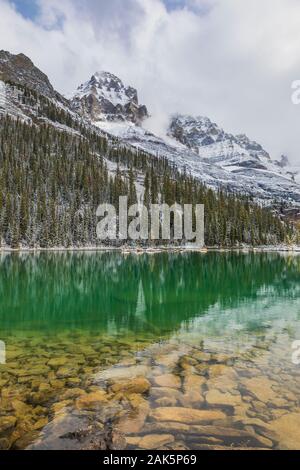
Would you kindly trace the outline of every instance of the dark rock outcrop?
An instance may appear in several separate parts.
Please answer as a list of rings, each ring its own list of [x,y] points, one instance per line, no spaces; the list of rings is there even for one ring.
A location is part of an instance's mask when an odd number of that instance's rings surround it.
[[[80,86],[75,93],[71,101],[74,110],[93,121],[129,121],[140,125],[144,119],[148,117],[148,112],[146,106],[139,104],[137,91],[132,87],[126,87],[120,79],[114,75],[108,72],[98,72],[93,75],[90,80]]]
[[[64,97],[54,90],[46,74],[40,71],[26,55],[22,54],[15,55],[3,50],[0,53],[0,80],[11,83],[24,86],[48,98],[57,100],[65,104],[68,102]]]

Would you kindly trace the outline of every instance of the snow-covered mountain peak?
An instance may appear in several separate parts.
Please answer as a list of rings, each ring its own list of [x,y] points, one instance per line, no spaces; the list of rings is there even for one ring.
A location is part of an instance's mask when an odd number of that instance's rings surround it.
[[[75,94],[75,96],[81,97],[92,92],[96,93],[98,97],[102,97],[107,99],[115,105],[125,105],[131,101],[135,102],[137,105],[137,93],[135,89],[131,87],[126,87],[120,79],[116,76],[108,72],[104,71],[100,71],[95,73],[91,78],[91,79],[80,86]]]
[[[224,145],[233,150],[237,146],[244,150],[240,153],[248,154],[255,158],[261,158],[270,159],[269,154],[263,149],[261,145],[254,141],[251,141],[245,134],[235,135],[227,133],[223,129],[206,117],[200,116],[192,117],[194,116],[176,115],[171,120],[168,134],[198,153],[201,153],[201,148],[204,147],[218,146],[219,147]],[[214,157],[214,152],[210,155]]]
[[[137,90],[130,86],[126,86],[121,79],[109,72],[105,71],[98,71],[88,81],[79,86],[71,99],[74,108],[83,115],[95,121],[129,121],[138,124],[142,122],[148,115],[147,108],[139,105]]]

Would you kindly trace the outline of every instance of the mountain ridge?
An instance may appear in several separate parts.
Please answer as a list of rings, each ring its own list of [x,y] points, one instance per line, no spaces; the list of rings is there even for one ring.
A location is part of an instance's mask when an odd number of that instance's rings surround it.
[[[177,204],[205,204],[205,243],[209,246],[239,247],[298,243],[299,237],[295,224],[291,222],[294,212],[285,216],[284,207],[294,208],[300,194],[298,186],[292,185],[291,180],[273,175],[274,181],[265,187],[266,178],[257,182],[257,174],[252,178],[241,177],[205,160],[171,136],[160,138],[123,116],[119,120],[120,107],[111,120],[94,121],[89,117],[74,111],[72,104],[50,88],[48,79],[30,61],[21,56],[21,64],[25,60],[25,72],[19,65],[20,58],[5,55],[2,61],[0,85],[0,177],[3,196],[0,201],[0,249],[94,248],[110,245],[117,247],[123,245],[120,239],[104,241],[97,239],[96,230],[98,219],[96,215],[99,204],[109,203],[117,207],[120,196],[127,196],[129,205],[143,203],[150,209],[150,203]],[[161,240],[126,241],[131,246],[158,246]],[[171,241],[166,245],[185,246],[185,239]],[[129,90],[127,98],[135,100],[135,92]],[[273,202],[278,195],[276,206]]]
[[[100,129],[112,135],[133,146],[153,155],[163,155],[183,171],[187,170],[194,176],[215,189],[222,187],[250,195],[271,205],[272,199],[283,200],[300,207],[300,186],[294,181],[294,173],[279,162],[272,160],[268,152],[258,143],[250,139],[244,134],[234,136],[226,132],[207,117],[200,116],[196,117],[177,114],[171,117],[166,137],[159,137],[147,130],[147,116],[138,121],[127,119],[124,113],[120,116],[118,112],[113,116],[99,113],[95,118],[93,113],[82,114]],[[90,81],[84,85],[88,88],[93,86]],[[83,99],[79,95],[75,95],[77,100]]]
[[[9,114],[23,120],[38,123],[48,123],[63,131],[71,133],[80,132],[80,126],[90,127],[101,134],[105,133],[111,141],[140,150],[152,156],[165,158],[180,171],[191,175],[214,190],[223,189],[251,196],[260,203],[279,208],[282,204],[294,207],[300,207],[300,185],[293,180],[293,175],[289,173],[285,165],[271,159],[269,154],[257,143],[244,135],[234,136],[227,133],[208,118],[176,115],[171,118],[168,134],[164,137],[158,137],[146,128],[148,113],[146,106],[139,104],[137,92],[133,87],[125,86],[119,78],[108,72],[98,72],[76,90],[72,99],[68,100],[54,90],[47,77],[23,54],[15,55],[1,51],[0,56],[0,113]],[[37,103],[29,94],[36,92],[40,93]],[[91,107],[86,105],[91,93],[93,97]]]

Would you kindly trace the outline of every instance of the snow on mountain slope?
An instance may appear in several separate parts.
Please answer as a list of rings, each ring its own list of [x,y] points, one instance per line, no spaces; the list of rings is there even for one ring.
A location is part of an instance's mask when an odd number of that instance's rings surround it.
[[[84,120],[80,116],[71,109],[70,102],[67,100],[53,88],[47,76],[36,67],[29,58],[22,54],[14,55],[5,51],[0,51],[0,115],[8,115],[28,123],[42,124],[46,123],[53,126],[59,130],[74,134],[79,134],[77,129]]]
[[[165,157],[181,169],[190,173],[215,189],[222,186],[229,190],[237,191],[252,195],[256,198],[271,203],[274,199],[300,205],[300,187],[295,181],[291,170],[280,162],[272,161],[269,154],[256,142],[252,141],[245,135],[234,136],[226,132],[207,117],[197,117],[176,115],[171,118],[167,135],[163,137],[157,137],[146,129],[147,108],[139,106],[136,90],[131,87],[125,87],[119,78],[107,72],[93,74],[91,79],[78,88],[71,100],[74,109],[83,116],[88,118],[100,129],[118,138],[123,142],[157,156]]]
[[[238,171],[242,168],[246,171],[248,169],[266,170],[284,175],[288,177],[286,165],[280,162],[272,161],[269,154],[256,142],[251,140],[245,135],[235,135],[229,134],[212,122],[206,117],[195,117],[178,115],[173,117],[170,124],[168,133],[182,143],[199,155],[199,157],[233,172]]]
[[[6,115],[30,124],[34,123],[38,125],[41,124],[48,124],[54,127],[61,132],[67,132],[70,134],[80,135],[80,132],[72,127],[60,121],[62,117],[69,117],[73,122],[78,124],[82,121],[81,118],[62,103],[54,98],[50,98],[46,97],[46,101],[42,103],[40,99],[44,99],[44,95],[32,96],[28,96],[28,91],[9,82],[4,82],[0,79],[0,115]],[[59,117],[58,113],[64,112],[64,116]],[[50,106],[53,106],[52,113],[55,109],[54,114],[51,114]]]
[[[47,122],[60,130],[72,133],[80,131],[80,126],[86,126],[93,129],[94,124],[98,129],[118,138],[121,144],[133,146],[153,155],[166,158],[180,169],[195,176],[214,189],[222,187],[250,195],[268,204],[282,201],[300,208],[300,186],[295,180],[295,169],[288,166],[285,156],[280,162],[273,161],[265,150],[257,143],[249,140],[245,135],[235,136],[229,134],[205,117],[175,116],[171,119],[168,134],[163,137],[156,136],[146,129],[148,113],[146,107],[139,105],[137,92],[134,88],[125,86],[119,78],[107,72],[96,73],[89,81],[79,87],[70,102],[54,90],[47,77],[23,54],[15,56],[1,50],[0,55],[0,114],[8,114],[36,124]]]
[[[288,170],[295,182],[300,185],[300,166],[295,166],[291,165]]]
[[[5,115],[7,114],[16,118],[18,118],[26,122],[31,122],[31,118],[27,115],[23,106],[19,106],[19,97],[20,93],[12,86],[0,80],[0,115]]]
[[[257,199],[266,203],[272,203],[275,199],[278,201],[285,201],[298,206],[300,205],[300,186],[285,175],[277,173],[270,168],[247,168],[241,167],[231,171],[219,165],[210,163],[209,158],[202,158],[193,151],[169,136],[167,139],[160,138],[143,128],[128,122],[120,122],[116,123],[104,121],[98,121],[93,123],[102,130],[114,136],[131,145],[155,156],[166,158],[182,170],[198,178],[206,184],[214,189],[222,187],[232,191],[236,191],[254,196]]]
[[[1,49],[0,54],[0,80],[25,86],[30,89],[48,98],[54,99],[62,103],[67,104],[67,102],[64,97],[54,90],[47,76],[36,67],[28,57],[23,54],[19,54],[15,55]]]
[[[114,75],[108,72],[96,72],[90,80],[79,86],[77,90],[71,97],[71,101],[74,109],[81,114],[94,120],[121,121],[127,120],[136,123],[140,123],[148,116],[147,107],[139,105],[137,91],[131,86],[126,87],[120,79]]]

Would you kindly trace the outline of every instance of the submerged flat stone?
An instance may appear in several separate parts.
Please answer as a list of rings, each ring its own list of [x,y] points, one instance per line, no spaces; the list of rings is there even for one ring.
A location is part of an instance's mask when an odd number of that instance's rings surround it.
[[[196,407],[200,407],[203,403],[204,405],[205,400],[201,393],[198,391],[191,389],[190,391],[185,393],[181,396],[179,402],[180,400],[181,405],[185,407],[189,407],[193,408]]]
[[[119,431],[125,434],[134,434],[138,433],[144,428],[145,422],[150,410],[150,404],[140,396],[130,395],[130,403],[132,407],[133,411],[123,417],[119,421],[117,425],[118,431]]]
[[[129,379],[134,378],[140,376],[146,376],[149,371],[149,367],[144,365],[135,365],[137,366],[119,367],[113,367],[101,372],[96,375],[96,380],[108,380]]]
[[[183,394],[179,391],[173,388],[167,387],[152,387],[150,392],[151,396],[156,399],[164,397],[171,398],[176,398],[176,400],[179,400],[182,395]]]
[[[185,392],[196,391],[200,392],[202,385],[205,384],[206,380],[204,377],[194,374],[189,374],[191,375],[187,375],[184,380],[184,388]]]
[[[156,376],[154,379],[154,381],[157,386],[173,388],[178,389],[181,387],[181,381],[179,377],[175,375],[171,374],[163,374],[165,375]]]
[[[147,423],[143,429],[142,432],[146,434],[159,433],[173,434],[182,433],[182,434],[189,433],[190,431],[191,426],[187,424],[178,422],[159,422],[155,422]]]
[[[168,444],[173,443],[175,440],[174,436],[170,434],[151,434],[146,436],[138,438],[139,437],[127,438],[127,443],[130,445],[139,447],[141,449],[148,449],[146,450],[156,449]]]
[[[233,379],[236,378],[236,375],[234,370],[230,367],[226,365],[222,364],[216,364],[209,367],[209,374],[210,378],[214,378],[219,376],[222,375],[229,377]]]
[[[230,406],[235,407],[242,404],[242,400],[240,394],[236,395],[232,395],[231,393],[223,393],[217,390],[210,390],[206,395],[206,401],[209,405],[218,406]]]
[[[217,410],[199,410],[191,408],[177,407],[161,407],[153,410],[151,415],[154,420],[159,421],[171,421],[180,422],[188,424],[194,424],[199,423],[210,422],[216,420],[221,420],[226,418],[226,414],[224,412]]]
[[[300,409],[298,409],[297,412],[287,414],[274,421],[270,423],[270,428],[278,434],[279,438],[279,445],[280,449],[285,450],[300,450]]]
[[[277,399],[278,397],[272,388],[273,383],[268,379],[264,377],[255,377],[243,380],[243,384],[249,392],[255,396],[260,402],[266,403]]]

